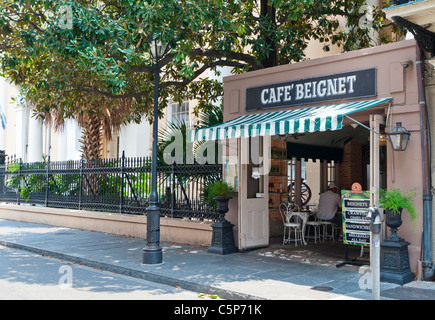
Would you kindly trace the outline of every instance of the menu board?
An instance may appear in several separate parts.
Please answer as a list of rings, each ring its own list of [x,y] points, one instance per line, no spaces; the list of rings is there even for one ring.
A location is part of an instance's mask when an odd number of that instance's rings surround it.
[[[343,241],[345,244],[356,245],[370,245],[370,218],[367,217],[370,204],[370,195],[369,191],[357,191],[341,190],[342,200],[342,209],[343,217],[342,215],[343,227]]]

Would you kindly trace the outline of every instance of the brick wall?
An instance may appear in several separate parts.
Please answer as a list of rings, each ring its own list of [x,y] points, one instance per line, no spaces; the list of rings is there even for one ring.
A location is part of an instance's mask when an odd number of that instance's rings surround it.
[[[350,190],[351,186],[354,182],[363,183],[362,160],[362,144],[356,141],[350,141],[344,148],[343,155],[343,159],[340,168],[339,178],[340,184],[339,189]]]

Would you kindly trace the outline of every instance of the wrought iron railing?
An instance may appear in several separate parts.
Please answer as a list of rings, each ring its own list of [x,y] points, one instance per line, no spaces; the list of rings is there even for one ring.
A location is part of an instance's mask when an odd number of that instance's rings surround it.
[[[83,160],[75,161],[53,162],[48,160],[35,163],[23,163],[20,159],[8,158],[0,166],[0,202],[6,202],[19,204],[23,203],[52,207],[115,212],[134,214],[146,214],[149,198],[151,182],[151,158],[128,158],[123,156],[115,159],[104,159],[96,161],[89,161]],[[215,221],[218,217],[216,208],[205,200],[207,188],[212,182],[222,178],[222,165],[197,164],[169,165],[162,165],[157,166],[158,191],[161,207],[161,215],[176,218],[186,218]]]

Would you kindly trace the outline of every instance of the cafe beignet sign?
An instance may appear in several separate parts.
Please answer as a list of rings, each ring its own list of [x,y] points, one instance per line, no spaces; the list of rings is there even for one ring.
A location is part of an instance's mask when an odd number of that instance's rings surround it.
[[[292,106],[313,103],[318,103],[327,101],[376,96],[376,68],[368,69],[325,76],[288,82],[248,88],[246,94],[246,110],[252,110]]]

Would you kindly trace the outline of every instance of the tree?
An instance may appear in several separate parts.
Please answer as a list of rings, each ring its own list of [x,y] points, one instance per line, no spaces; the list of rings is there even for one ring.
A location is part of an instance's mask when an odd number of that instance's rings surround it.
[[[4,57],[8,56],[8,70],[6,74],[19,88],[29,104],[34,110],[35,115],[52,122],[57,130],[63,126],[65,119],[72,118],[76,119],[82,128],[83,135],[82,144],[82,150],[86,160],[95,160],[99,158],[101,153],[103,135],[110,141],[112,133],[118,131],[122,123],[129,122],[130,109],[133,99],[109,99],[103,96],[87,94],[73,89],[91,83],[95,81],[87,70],[76,64],[72,60],[62,59],[50,52],[23,40],[19,34],[8,33],[8,44],[15,44],[10,46],[10,51],[4,51]]]
[[[24,90],[24,96],[33,103],[36,113],[43,117],[54,110],[59,117],[64,118],[82,116],[86,114],[103,118],[106,113],[114,114],[114,107],[126,113],[118,113],[119,124],[138,120],[145,115],[152,122],[154,62],[150,57],[148,39],[154,35],[160,36],[161,40],[171,43],[171,50],[160,62],[162,69],[159,107],[164,110],[168,98],[177,101],[196,99],[200,102],[195,112],[210,110],[223,92],[222,84],[203,75],[205,71],[228,65],[237,73],[291,63],[304,59],[304,51],[311,38],[323,42],[325,51],[334,43],[347,50],[370,46],[370,29],[362,28],[360,21],[365,13],[364,0],[243,0],[159,0],[79,0],[75,1],[57,0],[3,0],[0,10],[0,65],[2,74]],[[378,29],[382,28],[382,15],[377,7],[374,15],[373,28]],[[339,30],[339,16],[347,18],[346,31]],[[118,107],[128,105],[127,110]]]

